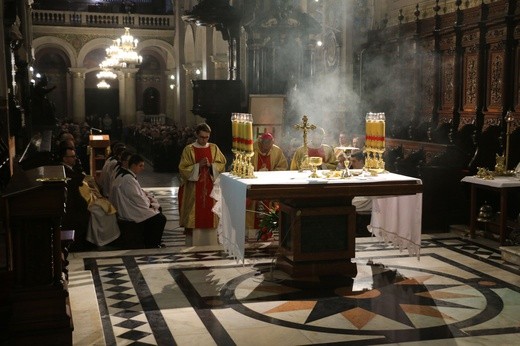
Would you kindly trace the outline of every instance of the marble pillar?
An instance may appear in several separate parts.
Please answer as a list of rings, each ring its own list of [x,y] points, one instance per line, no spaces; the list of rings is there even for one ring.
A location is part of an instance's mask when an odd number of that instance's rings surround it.
[[[121,119],[123,120],[123,124],[135,124],[138,120],[136,117],[136,79],[135,79],[138,69],[134,68],[124,68],[121,72],[123,77],[124,83],[123,87],[124,93],[124,101],[122,104],[120,101],[120,107],[124,110],[121,114]]]
[[[72,118],[75,123],[81,123],[85,121],[85,74],[86,68],[70,68],[69,71],[72,77]]]

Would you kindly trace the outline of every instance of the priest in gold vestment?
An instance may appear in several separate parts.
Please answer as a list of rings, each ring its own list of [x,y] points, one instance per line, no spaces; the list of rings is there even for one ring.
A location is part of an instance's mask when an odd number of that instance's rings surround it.
[[[252,158],[252,162],[254,166],[254,171],[282,171],[288,169],[288,162],[281,148],[274,144],[274,136],[270,133],[263,133],[254,144],[254,154]],[[257,230],[265,208],[272,206],[270,201],[255,201],[248,199],[246,201],[246,228],[253,230]]]
[[[180,226],[185,228],[186,238],[186,245],[218,245],[216,230],[218,223],[218,218],[212,211],[215,201],[210,195],[220,173],[225,172],[226,158],[216,144],[208,142],[210,137],[211,129],[206,123],[196,126],[196,134],[197,140],[193,143],[186,146],[182,152],[179,166],[180,180],[180,186],[178,195],[180,219]]]
[[[307,152],[305,152],[304,146],[299,147],[295,152],[291,161],[290,170],[299,170],[304,159],[306,155],[309,157],[322,157],[323,163],[320,169],[326,169],[335,170],[338,164],[338,161],[331,146],[322,143],[325,135],[325,131],[321,128],[317,128],[310,133],[310,142],[308,145]]]

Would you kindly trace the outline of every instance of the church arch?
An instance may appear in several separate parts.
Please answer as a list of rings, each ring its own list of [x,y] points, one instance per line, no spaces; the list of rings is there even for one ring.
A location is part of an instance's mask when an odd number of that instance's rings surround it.
[[[48,82],[48,88],[55,88],[57,91],[47,93],[45,98],[49,100],[53,106],[54,110],[54,115],[59,119],[67,118],[69,115],[67,104],[68,76],[68,71],[70,64],[69,58],[66,52],[58,47],[51,45],[46,46],[40,46],[40,48],[35,54],[35,59],[33,64],[34,72],[33,78],[36,85],[39,81],[38,75],[44,76]]]
[[[86,56],[94,50],[99,49],[103,49],[103,51],[112,44],[112,40],[109,38],[97,38],[88,42],[81,48],[77,58],[78,64],[82,64],[81,65],[77,67],[84,67],[84,63]]]
[[[160,52],[165,63],[165,69],[169,70],[173,69],[176,65],[174,57],[172,53],[174,48],[173,45],[169,44],[163,40],[153,39],[148,39],[139,43],[137,49],[142,56],[145,51],[152,50]]]
[[[66,41],[60,38],[48,36],[43,36],[37,38],[33,40],[32,45],[35,52],[35,57],[39,51],[45,48],[49,48],[51,47],[61,51],[67,56],[68,62],[70,65],[70,67],[77,67],[77,61],[76,52],[72,45]]]

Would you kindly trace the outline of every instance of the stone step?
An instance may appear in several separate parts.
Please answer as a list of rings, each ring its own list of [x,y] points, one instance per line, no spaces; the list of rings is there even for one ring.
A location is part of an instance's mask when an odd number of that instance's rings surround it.
[[[502,259],[507,262],[515,264],[520,266],[520,246],[503,246],[498,248],[501,250]]]

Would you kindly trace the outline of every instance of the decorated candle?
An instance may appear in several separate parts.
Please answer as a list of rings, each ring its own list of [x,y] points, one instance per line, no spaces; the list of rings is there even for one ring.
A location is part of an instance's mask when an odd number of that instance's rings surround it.
[[[238,135],[238,149],[242,151],[246,150],[245,149],[244,147],[245,135],[245,121],[244,114],[240,114],[239,122],[238,125],[239,125],[238,130],[239,128]]]
[[[232,124],[232,148],[234,149],[238,149],[238,114],[233,112],[231,120]]]
[[[374,147],[374,143],[373,139],[375,134],[375,126],[373,113],[369,112],[366,116],[366,141],[365,143],[366,147],[370,148]]]
[[[382,149],[386,148],[385,147],[385,113],[378,113],[378,119],[377,123],[378,131],[378,147]]]
[[[248,116],[248,120],[246,123],[246,151],[251,152],[253,152],[253,132],[252,115],[249,114]]]

